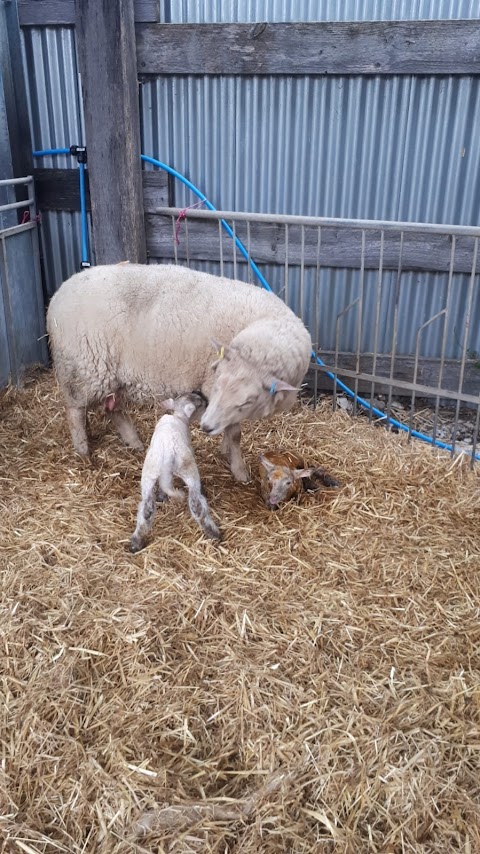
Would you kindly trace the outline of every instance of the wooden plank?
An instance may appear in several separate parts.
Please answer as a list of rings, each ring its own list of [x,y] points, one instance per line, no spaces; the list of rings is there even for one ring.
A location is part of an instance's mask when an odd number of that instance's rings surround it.
[[[76,22],[75,0],[18,0],[18,13],[21,26],[74,26]],[[135,22],[156,22],[160,21],[159,6],[159,0],[135,0],[134,7]]]
[[[150,210],[154,208],[169,204],[169,178],[166,172],[162,170],[150,171],[142,170],[143,188],[144,210]]]
[[[33,170],[37,207],[39,211],[53,210],[58,211],[80,211],[79,176],[77,168],[65,169],[42,169],[38,168]],[[88,170],[85,170],[85,185],[87,210],[91,210]]]
[[[145,262],[146,255],[140,151],[140,130],[138,88],[136,72],[133,0],[118,0],[114,3],[100,3],[96,0],[77,0],[77,43],[81,71],[92,212],[92,226],[96,263],[105,264],[123,261]]]
[[[417,380],[418,385],[429,386],[432,390],[430,394],[415,395],[419,397],[435,397],[435,389],[438,385],[440,359],[422,358],[419,362]],[[465,365],[465,369],[462,392],[469,395],[480,396],[480,371],[477,360],[468,360]],[[459,360],[445,360],[443,368],[442,389],[458,392],[461,364]],[[394,379],[406,383],[412,383],[414,372],[414,356],[396,356],[394,366]],[[319,366],[311,365],[307,379],[309,389],[314,389],[315,374],[317,374],[317,389],[332,391],[334,382],[325,375],[325,371]],[[338,353],[338,375],[350,388],[355,380],[341,373],[342,369],[356,371],[356,353]],[[390,373],[391,358],[387,355],[377,355],[376,374],[388,378]],[[360,359],[360,373],[371,373],[373,365],[373,354],[361,354]],[[323,351],[318,354],[327,365],[333,366],[335,357],[333,351]],[[371,382],[364,379],[359,381],[359,393],[368,395],[371,391]],[[394,386],[393,394],[410,398],[412,393],[400,386]],[[388,393],[389,385],[375,382],[375,395]]]
[[[38,210],[71,211],[80,211],[79,181],[78,170],[74,168],[66,169],[33,169],[37,204]],[[168,177],[164,171],[142,171],[142,176],[144,207],[168,205]],[[85,183],[87,210],[91,210],[88,168],[85,172]]]
[[[138,69],[140,75],[172,75],[211,74],[246,75],[320,75],[333,74],[386,75],[395,74],[462,75],[479,73],[480,29],[476,20],[416,20],[407,21],[211,24],[140,24],[136,26]]]
[[[322,267],[359,269],[361,261],[362,234],[360,229],[323,227],[321,231],[321,247],[318,253],[318,229],[305,227],[302,238],[302,227],[288,225],[288,264],[299,267],[303,258],[305,267],[316,267],[318,261]],[[450,267],[451,236],[405,232],[402,256],[402,270],[448,272]],[[185,224],[181,225],[177,255],[180,262],[189,259],[198,261],[218,260],[220,256],[219,230],[217,222],[191,218],[188,222],[188,245]],[[251,254],[255,262],[284,265],[286,260],[285,226],[255,222],[250,224],[250,240]],[[146,213],[147,254],[152,257],[173,258],[174,254],[171,217]],[[474,238],[456,238],[454,272],[470,273],[472,269]],[[383,266],[386,271],[398,269],[400,253],[400,233],[385,232]],[[380,232],[366,232],[365,269],[378,269],[381,246]],[[233,261],[234,245],[230,238],[222,231],[222,250],[224,261]],[[237,222],[236,234],[247,247],[246,223]],[[476,268],[480,273],[480,252]],[[242,259],[237,249],[237,261]]]

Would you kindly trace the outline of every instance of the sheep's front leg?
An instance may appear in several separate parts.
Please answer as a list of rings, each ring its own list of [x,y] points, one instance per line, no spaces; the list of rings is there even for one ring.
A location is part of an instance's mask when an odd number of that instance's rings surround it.
[[[197,467],[192,465],[188,473],[182,473],[182,477],[188,489],[188,498],[189,508],[192,516],[202,529],[205,535],[212,539],[221,539],[221,533],[211,516],[206,498],[202,495],[200,478]]]
[[[142,483],[142,498],[138,506],[137,517],[137,523],[135,531],[131,538],[130,547],[130,551],[134,553],[139,551],[145,547],[147,537],[152,527],[156,511],[156,505],[157,485],[156,480],[150,479],[148,482]]]
[[[88,441],[86,429],[86,407],[82,406],[66,405],[66,415],[74,447],[78,454],[87,458],[89,454]]]
[[[249,473],[242,456],[240,447],[241,429],[240,425],[233,425],[226,428],[224,434],[221,447],[221,453],[228,459],[233,476],[237,481],[246,483],[250,481]]]

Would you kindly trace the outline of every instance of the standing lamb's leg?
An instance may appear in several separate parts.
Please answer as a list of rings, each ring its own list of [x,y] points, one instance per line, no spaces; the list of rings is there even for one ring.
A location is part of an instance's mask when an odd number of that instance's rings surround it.
[[[89,454],[88,441],[86,429],[86,406],[76,406],[67,404],[66,409],[66,415],[74,447],[78,454],[87,458]]]
[[[207,501],[201,492],[201,486],[200,477],[196,465],[192,464],[187,471],[183,470],[181,476],[188,489],[188,498],[189,508],[192,516],[202,529],[205,535],[212,539],[221,539],[221,532],[211,517]]]
[[[224,435],[221,447],[221,453],[228,459],[233,476],[237,481],[246,483],[250,481],[249,473],[242,456],[240,448],[241,429],[240,425],[232,425],[225,429]]]
[[[152,527],[156,511],[156,495],[157,483],[156,479],[151,478],[147,481],[142,482],[142,498],[139,504],[137,514],[137,525],[134,533],[131,539],[130,548],[131,552],[135,553],[143,549],[146,543],[146,539]]]

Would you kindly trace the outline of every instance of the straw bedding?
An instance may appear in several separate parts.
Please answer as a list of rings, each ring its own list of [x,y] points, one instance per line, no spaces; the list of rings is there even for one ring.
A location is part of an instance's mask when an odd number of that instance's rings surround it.
[[[479,479],[467,464],[328,408],[300,406],[291,414],[244,431],[247,463],[254,464],[257,451],[282,446],[300,451],[308,462],[319,462],[343,482],[339,491],[324,491],[270,514],[262,505],[254,485],[235,485],[218,452],[218,440],[193,433],[209,503],[226,536],[220,547],[204,539],[186,509],[178,505],[160,506],[150,547],[133,557],[126,548],[134,527],[142,457],[124,448],[100,413],[92,419],[93,461],[85,464],[72,451],[56,384],[48,371],[17,392],[10,390],[0,398],[1,556],[1,680],[0,851],[126,854],[130,852],[277,852],[480,852]],[[143,438],[149,440],[155,413],[146,410],[135,413]]]

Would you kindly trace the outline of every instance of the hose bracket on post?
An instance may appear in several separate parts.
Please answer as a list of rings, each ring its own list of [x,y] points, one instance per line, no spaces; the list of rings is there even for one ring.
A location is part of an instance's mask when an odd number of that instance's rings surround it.
[[[72,145],[70,148],[70,154],[77,158],[78,163],[87,164],[87,150],[85,146]]]

